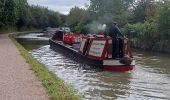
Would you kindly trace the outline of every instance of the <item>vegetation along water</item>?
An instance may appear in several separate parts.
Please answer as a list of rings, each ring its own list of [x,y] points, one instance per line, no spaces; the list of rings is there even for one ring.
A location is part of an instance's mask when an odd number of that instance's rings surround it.
[[[49,8],[39,6],[29,5],[27,0],[0,0],[0,31],[14,30],[27,30],[33,28],[40,28],[51,27],[68,26],[72,29],[74,33],[94,33],[98,31],[97,26],[103,24],[110,25],[112,22],[117,21],[123,32],[127,37],[131,38],[134,47],[149,51],[157,51],[169,53],[170,51],[170,5],[170,0],[106,0],[90,0],[90,4],[84,9],[77,7],[73,7],[70,11],[68,15],[64,15],[54,11],[47,9]]]

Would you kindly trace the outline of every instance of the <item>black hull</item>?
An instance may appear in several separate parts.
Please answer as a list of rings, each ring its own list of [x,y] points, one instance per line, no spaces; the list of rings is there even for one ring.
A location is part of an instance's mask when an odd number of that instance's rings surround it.
[[[83,64],[86,64],[90,66],[99,68],[103,68],[103,61],[101,60],[94,60],[90,59],[87,57],[81,54],[75,50],[68,46],[63,45],[61,41],[61,43],[53,41],[52,39],[49,39],[50,48],[58,52],[60,52],[64,54],[66,54],[64,55],[72,59],[77,62],[79,62]]]

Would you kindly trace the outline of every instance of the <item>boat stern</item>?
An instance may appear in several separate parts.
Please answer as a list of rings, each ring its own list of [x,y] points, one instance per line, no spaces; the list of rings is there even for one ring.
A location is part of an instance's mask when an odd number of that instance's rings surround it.
[[[120,60],[112,59],[108,60],[103,60],[103,66],[105,71],[129,71],[134,69],[135,65],[135,60],[132,60],[131,64],[128,65],[120,63]]]

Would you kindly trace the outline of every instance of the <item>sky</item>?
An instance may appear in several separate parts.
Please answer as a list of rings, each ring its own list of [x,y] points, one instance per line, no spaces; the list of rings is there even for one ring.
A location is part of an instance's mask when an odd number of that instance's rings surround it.
[[[76,6],[81,8],[85,8],[85,4],[88,5],[89,5],[89,0],[27,0],[30,5],[38,5],[42,6],[47,7],[52,10],[57,11],[63,14],[68,14],[71,8]]]

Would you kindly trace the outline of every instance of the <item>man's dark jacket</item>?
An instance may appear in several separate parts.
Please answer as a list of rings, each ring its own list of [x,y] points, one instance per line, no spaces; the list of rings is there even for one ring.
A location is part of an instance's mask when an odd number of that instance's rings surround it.
[[[122,37],[124,37],[123,34],[122,34],[117,26],[114,26],[110,28],[109,32],[109,36],[113,38]]]

